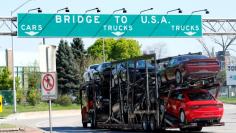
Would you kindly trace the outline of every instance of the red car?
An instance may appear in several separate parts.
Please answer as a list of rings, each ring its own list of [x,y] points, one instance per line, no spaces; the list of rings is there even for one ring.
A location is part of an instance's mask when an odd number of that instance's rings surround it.
[[[160,87],[164,84],[166,84],[173,81],[178,84],[182,84],[185,80],[186,81],[190,83],[204,79],[206,80],[207,78],[208,82],[214,82],[215,78],[217,74],[220,70],[220,66],[218,61],[214,58],[209,58],[203,55],[190,54],[188,55],[182,55],[170,58],[170,59],[167,64],[164,64],[164,68],[158,70],[157,77]]]
[[[166,108],[166,113],[175,118],[181,123],[179,124],[192,124],[196,122],[197,126],[193,128],[181,128],[181,130],[188,130],[201,131],[203,126],[208,126],[220,124],[220,121],[222,117],[224,111],[222,102],[216,100],[208,90],[202,89],[184,89],[180,90],[177,90],[172,92],[167,102],[167,97],[163,97],[166,103],[165,108]],[[165,107],[163,104],[161,108]]]

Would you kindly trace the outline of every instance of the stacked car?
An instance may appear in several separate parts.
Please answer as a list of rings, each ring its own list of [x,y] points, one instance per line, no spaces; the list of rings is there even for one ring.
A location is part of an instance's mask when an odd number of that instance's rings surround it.
[[[92,72],[93,75],[89,82],[86,82],[81,88],[81,100],[82,118],[83,126],[87,127],[87,123],[91,123],[91,127],[129,129],[141,129],[147,131],[153,131],[157,129],[175,128],[179,128],[183,131],[201,131],[203,126],[220,126],[224,124],[220,122],[223,114],[223,104],[215,98],[218,94],[214,95],[208,90],[213,89],[219,89],[219,85],[216,79],[216,76],[219,71],[219,64],[217,60],[213,58],[209,58],[200,54],[188,54],[165,58],[156,60],[155,54],[152,54],[123,60],[99,64],[95,71]]]
[[[159,83],[159,87],[162,87],[169,83],[184,84],[184,83],[193,84],[200,81],[204,82],[211,83],[215,82],[216,76],[217,74],[220,70],[219,62],[214,58],[209,58],[203,55],[199,54],[188,54],[186,55],[181,55],[173,57],[157,60],[158,64],[162,64],[163,65],[162,69],[159,69],[157,78]]]

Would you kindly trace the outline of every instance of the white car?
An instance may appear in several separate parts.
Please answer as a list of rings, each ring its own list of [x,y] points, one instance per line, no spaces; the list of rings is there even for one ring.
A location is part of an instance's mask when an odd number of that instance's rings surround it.
[[[93,73],[95,73],[96,72],[99,65],[100,64],[92,64],[94,65],[90,65],[86,70],[83,75],[83,77],[85,81],[89,81],[93,79],[94,77],[93,78]]]

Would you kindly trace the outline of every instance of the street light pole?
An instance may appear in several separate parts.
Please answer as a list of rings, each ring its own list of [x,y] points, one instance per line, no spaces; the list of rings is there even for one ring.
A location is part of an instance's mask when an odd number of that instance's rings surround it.
[[[182,13],[182,10],[180,8],[176,8],[178,9],[175,9],[167,11],[166,15],[167,14],[169,14],[171,12],[178,11],[178,13]]]
[[[192,11],[191,15],[192,14],[193,14],[197,12],[205,12],[205,14],[209,14],[210,13],[207,9],[204,9],[200,10]]]
[[[13,33],[12,33],[11,38],[12,55],[12,70],[13,84],[13,101],[14,107],[13,112],[15,113],[17,112],[16,107],[17,106],[16,103],[16,93],[15,80],[14,65],[14,42]],[[29,0],[25,2],[10,12],[11,17],[12,18],[12,15],[18,10],[31,1],[33,0]],[[11,18],[11,23],[10,27],[11,31],[12,32],[13,32],[12,26],[13,22],[13,21]]]

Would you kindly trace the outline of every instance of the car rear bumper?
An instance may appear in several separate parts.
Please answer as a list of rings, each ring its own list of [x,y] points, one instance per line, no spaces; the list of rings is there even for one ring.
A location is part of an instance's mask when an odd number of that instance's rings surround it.
[[[217,72],[205,71],[201,71],[199,72],[186,72],[184,78],[188,80],[194,80],[192,81],[202,79],[207,79],[214,78],[217,74]]]
[[[216,123],[210,122],[194,122],[186,124],[182,124],[178,125],[182,128],[195,127],[200,127],[215,126],[223,126],[226,124],[223,122],[214,122]]]

